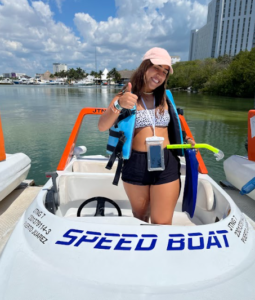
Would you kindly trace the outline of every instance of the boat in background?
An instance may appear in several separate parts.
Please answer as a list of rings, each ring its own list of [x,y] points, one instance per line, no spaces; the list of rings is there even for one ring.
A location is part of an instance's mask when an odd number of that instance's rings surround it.
[[[53,80],[48,80],[50,81],[46,84],[51,85],[59,85],[59,83],[57,81]]]
[[[25,180],[27,176],[31,166],[31,161],[29,157],[23,153],[7,154],[5,153],[4,138],[1,122],[1,117],[0,119],[0,201],[2,200],[9,194],[18,186],[19,186],[21,182]]]
[[[46,85],[50,82],[42,79],[36,79],[34,83],[36,85]]]
[[[10,79],[8,78],[4,78],[6,79],[0,80],[0,84],[7,85],[12,85],[13,83],[14,82]]]
[[[248,114],[248,155],[246,158],[245,156],[233,155],[224,161],[223,165],[226,178],[229,183],[239,190],[243,194],[247,194],[247,196],[255,200],[255,110],[250,110]]]
[[[72,81],[70,85],[77,86],[88,86],[93,85],[95,84],[93,80],[92,79],[84,78],[84,79],[77,81]]]
[[[33,84],[33,78],[32,81],[29,79],[25,78],[21,77],[23,78],[13,80],[13,83],[16,84],[31,84],[31,81]]]

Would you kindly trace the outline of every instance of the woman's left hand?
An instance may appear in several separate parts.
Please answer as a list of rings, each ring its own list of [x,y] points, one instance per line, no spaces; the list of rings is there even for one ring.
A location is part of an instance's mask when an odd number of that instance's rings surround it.
[[[186,142],[190,144],[191,144],[192,147],[194,147],[196,143],[192,138],[188,138],[187,140],[186,138]]]
[[[192,147],[194,147],[196,143],[195,140],[191,139],[193,138],[188,138],[187,140],[186,138],[186,143],[191,144]],[[198,151],[198,149],[194,149],[196,150],[197,153]]]

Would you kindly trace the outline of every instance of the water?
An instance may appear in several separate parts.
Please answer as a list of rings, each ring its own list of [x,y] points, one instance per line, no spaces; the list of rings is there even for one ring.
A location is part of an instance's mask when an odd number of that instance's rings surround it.
[[[31,158],[32,166],[27,178],[34,179],[36,184],[41,185],[46,182],[45,172],[56,170],[67,141],[80,110],[84,107],[106,107],[119,90],[115,88],[78,87],[50,86],[0,86],[0,111],[5,140],[5,148],[7,153],[23,152]],[[247,120],[248,110],[253,108],[253,99],[239,99],[175,92],[173,94],[177,107],[184,109],[184,115],[197,142],[210,144],[222,150],[226,158],[233,154],[246,155],[244,144],[247,137]],[[98,116],[85,116],[76,145],[86,145],[88,154],[105,154],[105,146],[107,142],[107,132],[103,133],[99,132],[97,128]],[[203,149],[201,152],[211,177],[218,181],[224,178],[223,161],[216,162],[212,152]]]

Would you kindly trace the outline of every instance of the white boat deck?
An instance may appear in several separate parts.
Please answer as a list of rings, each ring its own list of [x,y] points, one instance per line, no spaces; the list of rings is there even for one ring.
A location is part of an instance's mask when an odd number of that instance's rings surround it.
[[[0,253],[1,253],[15,226],[21,216],[34,199],[42,187],[34,186],[28,186],[24,188],[18,188],[13,191],[4,199],[0,203]]]

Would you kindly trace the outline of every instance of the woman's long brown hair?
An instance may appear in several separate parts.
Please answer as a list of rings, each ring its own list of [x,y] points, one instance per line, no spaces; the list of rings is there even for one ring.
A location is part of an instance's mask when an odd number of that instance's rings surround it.
[[[132,93],[136,94],[138,97],[138,103],[142,102],[141,101],[142,94],[142,90],[145,84],[145,74],[148,69],[153,65],[149,59],[148,60],[144,60],[138,68],[133,74],[130,80],[130,81],[132,85]],[[155,106],[159,108],[160,113],[162,113],[164,109],[164,105],[166,97],[166,91],[165,93],[167,82],[167,81],[169,74],[166,77],[165,81],[158,87],[153,91],[153,93],[155,97]],[[127,86],[127,84],[123,89],[122,91],[124,92]]]

